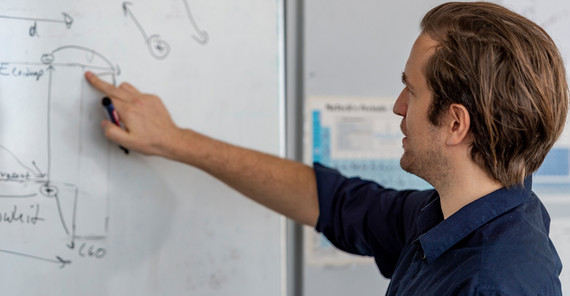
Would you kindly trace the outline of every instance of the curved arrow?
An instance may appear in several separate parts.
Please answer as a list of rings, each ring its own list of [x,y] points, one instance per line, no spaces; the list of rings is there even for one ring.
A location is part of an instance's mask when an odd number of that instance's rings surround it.
[[[192,38],[197,42],[203,45],[207,43],[209,39],[209,34],[205,31],[200,29],[200,28],[195,20],[193,16],[187,0],[183,0],[188,18],[197,34],[198,35],[193,35]]]
[[[41,60],[43,64],[49,65],[48,72],[54,71],[53,63],[55,62],[55,54],[60,51],[72,49],[86,52],[101,59],[107,66],[107,68],[100,67],[104,70],[111,72],[106,74],[112,74],[113,85],[116,83],[115,79],[115,75],[119,75],[120,69],[112,64],[110,60],[98,52],[89,48],[75,45],[65,45],[57,48],[51,52],[42,55]],[[87,65],[78,63],[68,65],[75,66],[84,67],[88,67],[91,65]]]

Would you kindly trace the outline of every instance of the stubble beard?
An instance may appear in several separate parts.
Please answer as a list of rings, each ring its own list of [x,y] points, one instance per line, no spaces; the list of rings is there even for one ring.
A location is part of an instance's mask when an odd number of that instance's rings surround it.
[[[444,176],[445,174],[445,167],[446,161],[443,157],[441,152],[436,149],[426,150],[421,152],[408,150],[404,152],[400,160],[400,165],[403,170],[411,174],[415,175],[429,183],[435,187]]]

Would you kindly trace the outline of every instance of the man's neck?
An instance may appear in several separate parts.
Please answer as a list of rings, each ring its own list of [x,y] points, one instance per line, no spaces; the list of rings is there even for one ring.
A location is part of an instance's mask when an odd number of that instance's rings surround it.
[[[446,219],[466,205],[478,199],[503,187],[503,185],[496,180],[492,178],[478,166],[472,163],[455,171],[459,174],[450,174],[450,178],[434,187],[438,192],[440,196],[440,200],[444,219]]]

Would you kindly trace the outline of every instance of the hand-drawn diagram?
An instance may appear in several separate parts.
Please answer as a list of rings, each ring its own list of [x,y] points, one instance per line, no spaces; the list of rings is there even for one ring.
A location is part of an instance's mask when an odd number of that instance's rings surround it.
[[[100,53],[90,48],[76,45],[64,45],[44,53],[37,57],[39,61],[0,60],[0,88],[2,96],[0,103],[0,119],[2,129],[0,135],[0,237],[9,238],[0,241],[0,254],[51,263],[64,267],[72,263],[72,259],[80,257],[103,258],[106,254],[105,242],[108,232],[109,202],[109,172],[110,144],[98,128],[99,122],[103,117],[98,93],[84,81],[83,74],[87,69],[115,84],[121,69]],[[170,45],[157,34],[148,35],[134,14],[131,2],[122,2],[122,9],[125,16],[131,19],[142,35],[150,53],[155,59],[164,59],[170,54]],[[5,13],[0,18],[9,21],[23,21],[32,22],[28,35],[39,37],[38,23],[61,23],[69,30],[75,21],[69,13],[62,13],[63,19],[15,16]],[[209,40],[209,34],[200,28],[194,18],[187,0],[183,0],[186,16],[192,25],[192,39],[204,46]]]
[[[122,9],[125,16],[130,18],[135,24],[144,39],[150,54],[155,58],[160,60],[166,58],[170,52],[170,45],[157,34],[148,35],[138,20],[130,7],[132,3],[126,1],[122,3]],[[205,45],[209,40],[209,34],[200,28],[194,18],[187,0],[182,0],[185,8],[186,14],[195,32],[192,36],[193,39],[200,44]]]
[[[108,206],[108,188],[107,181],[109,157],[109,144],[101,135],[90,132],[100,119],[98,101],[92,99],[96,93],[90,94],[85,82],[81,83],[82,75],[87,68],[101,76],[109,76],[112,83],[116,83],[116,77],[121,71],[99,52],[85,47],[69,45],[62,46],[42,55],[39,63],[0,62],[0,76],[13,87],[7,89],[39,89],[33,94],[11,102],[1,101],[1,110],[16,109],[29,111],[21,114],[1,113],[13,123],[21,122],[21,130],[3,134],[0,140],[0,208],[0,232],[5,237],[31,237],[48,241],[54,237],[64,237],[64,251],[78,251],[79,256],[102,258],[106,253],[106,249],[84,242],[103,239],[107,236]],[[35,248],[26,240],[0,243],[0,253],[20,256],[59,264],[62,268],[72,262],[60,254],[44,256],[38,255]],[[77,77],[77,87],[68,84],[70,77]]]
[[[29,32],[30,37],[39,36],[38,31],[37,22],[56,23],[63,23],[67,29],[70,29],[73,23],[73,19],[68,13],[62,12],[63,20],[57,19],[38,18],[30,17],[12,16],[0,15],[0,18],[5,19],[17,20],[24,21],[32,21],[34,25],[30,25]]]
[[[170,45],[165,41],[157,34],[153,34],[149,36],[142,27],[130,8],[130,6],[133,4],[129,2],[122,2],[122,8],[125,16],[130,17],[135,24],[145,40],[149,51],[152,56],[157,59],[163,59],[167,57],[170,51]]]
[[[192,38],[197,42],[204,45],[208,42],[209,38],[209,36],[207,32],[200,29],[192,14],[190,7],[187,0],[182,0],[184,4],[188,18],[193,27],[196,32],[196,34],[192,35]]]

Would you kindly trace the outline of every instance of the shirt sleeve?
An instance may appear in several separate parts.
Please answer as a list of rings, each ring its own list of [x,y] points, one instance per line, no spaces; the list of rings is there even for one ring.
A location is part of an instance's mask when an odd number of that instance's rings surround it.
[[[315,229],[325,235],[330,242],[338,248],[347,252],[360,255],[374,256],[382,274],[387,277],[391,276],[404,245],[416,235],[417,231],[416,219],[422,209],[429,201],[433,194],[428,191],[417,191],[411,190],[401,191],[385,188],[374,182],[364,180],[357,178],[346,178],[337,171],[315,163],[314,170],[316,175],[320,214]]]

